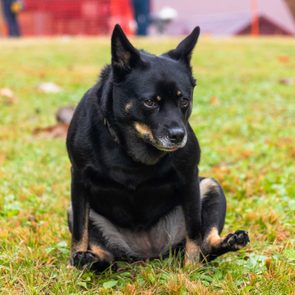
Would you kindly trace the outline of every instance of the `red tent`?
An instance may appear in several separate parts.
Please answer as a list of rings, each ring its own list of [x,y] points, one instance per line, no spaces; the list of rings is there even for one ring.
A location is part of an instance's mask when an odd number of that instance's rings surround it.
[[[130,34],[133,32],[133,14],[129,0],[37,0],[25,0],[25,9],[20,15],[21,28],[24,35],[90,35],[107,34],[111,31],[113,24],[117,22],[121,24],[125,31]]]

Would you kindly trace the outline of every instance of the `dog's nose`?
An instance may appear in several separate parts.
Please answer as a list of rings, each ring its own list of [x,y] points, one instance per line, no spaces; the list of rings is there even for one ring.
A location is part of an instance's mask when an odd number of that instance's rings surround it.
[[[181,143],[185,135],[185,131],[181,128],[177,127],[178,128],[172,128],[168,130],[168,137],[171,143],[176,144]]]

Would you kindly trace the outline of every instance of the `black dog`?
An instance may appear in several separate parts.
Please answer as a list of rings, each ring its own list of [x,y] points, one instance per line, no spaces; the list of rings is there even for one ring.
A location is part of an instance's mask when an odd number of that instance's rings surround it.
[[[188,122],[192,107],[193,91],[195,84],[190,65],[190,59],[200,31],[198,27],[173,50],[159,56],[135,49],[128,40],[119,25],[115,26],[112,36],[112,63],[104,69],[97,84],[87,92],[76,109],[68,132],[67,147],[72,166],[71,208],[69,212],[69,227],[72,234],[72,249],[71,264],[78,267],[89,266],[94,270],[101,271],[117,260],[134,260],[150,258],[163,257],[172,249],[185,248],[185,263],[193,263],[202,260],[209,261],[229,251],[235,251],[245,246],[250,241],[246,231],[238,231],[223,238],[219,237],[225,221],[226,202],[221,186],[213,179],[199,177],[198,168],[200,157],[200,150],[198,142]]]

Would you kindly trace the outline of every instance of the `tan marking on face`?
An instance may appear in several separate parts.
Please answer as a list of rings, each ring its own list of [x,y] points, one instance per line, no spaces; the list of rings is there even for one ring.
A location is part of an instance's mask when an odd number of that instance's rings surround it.
[[[213,191],[218,188],[218,184],[210,178],[204,178],[200,183],[200,192],[201,198],[205,197],[209,192]]]
[[[178,90],[177,92],[177,96],[180,96],[181,95],[181,91]]]
[[[109,252],[103,249],[98,245],[91,244],[90,247],[91,252],[95,254],[97,256],[103,260],[109,261],[109,262],[113,260],[113,255]]]
[[[200,251],[200,246],[198,246],[196,242],[188,238],[186,239],[185,254],[185,259],[184,264],[187,265],[193,263],[198,263],[199,261],[201,250]]]
[[[157,96],[156,99],[158,102],[161,101],[161,97],[159,96]]]
[[[135,122],[134,125],[134,127],[141,137],[147,137],[145,136],[149,137],[150,140],[154,140],[154,138],[151,130],[146,124],[138,122]]]
[[[219,234],[218,231],[219,230],[215,227],[214,227],[210,230],[209,234],[208,234],[206,239],[208,244],[212,247],[218,247],[222,241],[222,239]]]
[[[132,108],[133,104],[131,101],[129,102],[125,105],[125,112],[130,112],[128,111]]]

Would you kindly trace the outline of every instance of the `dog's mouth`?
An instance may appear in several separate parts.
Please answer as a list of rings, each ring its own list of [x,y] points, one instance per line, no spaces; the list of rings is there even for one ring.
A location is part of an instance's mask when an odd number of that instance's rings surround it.
[[[173,152],[184,147],[186,145],[187,139],[187,135],[185,135],[185,136],[181,142],[177,144],[174,144],[169,141],[168,137],[161,137],[157,138],[155,142],[150,142],[154,147],[161,151],[168,152]]]
[[[158,145],[154,144],[152,145],[158,149],[158,150],[166,152],[173,152],[179,149],[178,147],[171,147],[167,148],[169,147],[165,147]]]
[[[173,152],[179,149],[184,147],[187,141],[187,135],[186,133],[184,137],[180,143],[173,143],[169,140],[168,136],[155,136],[151,129],[146,125],[142,123],[136,122],[135,121],[134,127],[138,134],[140,138],[142,138],[146,143],[150,144],[160,151],[169,152]]]

